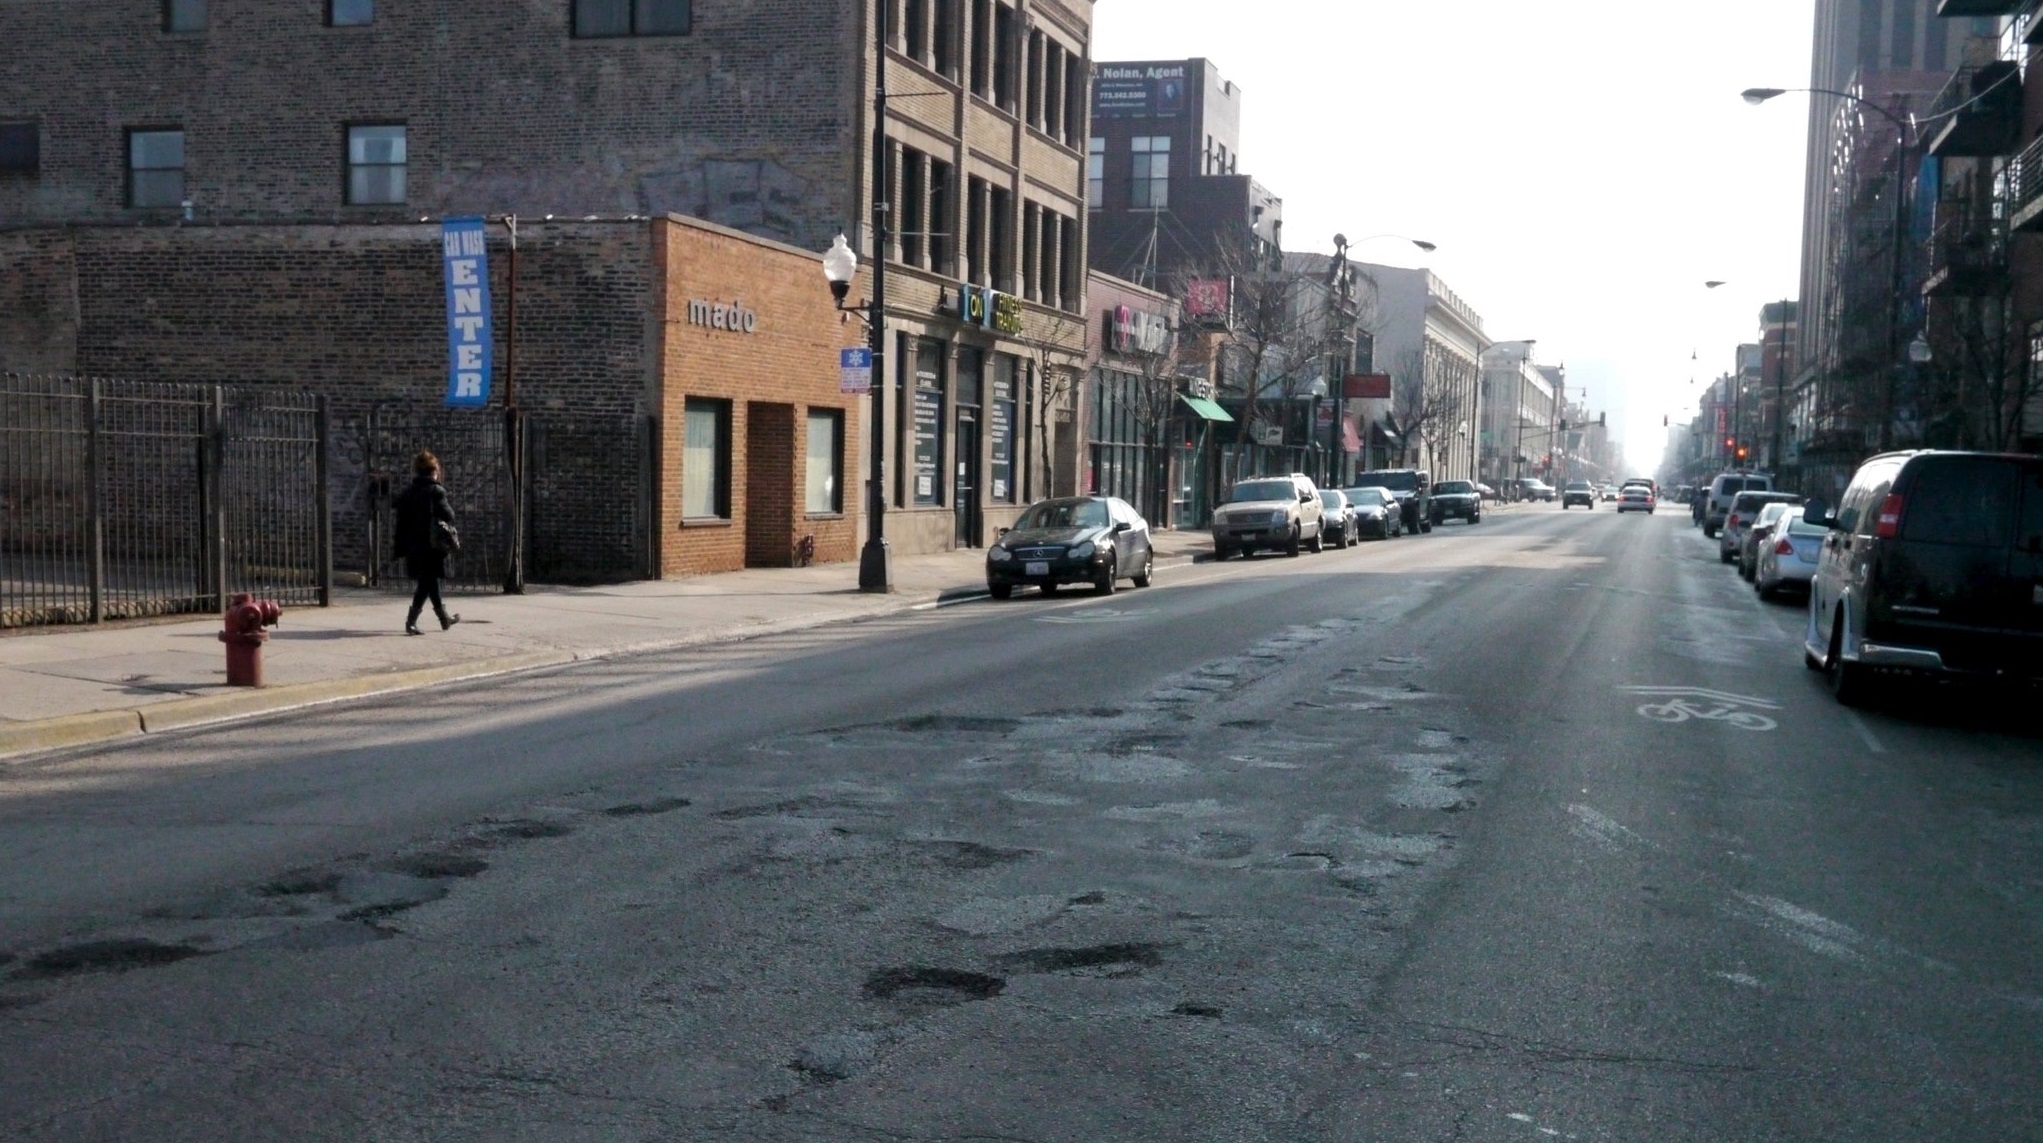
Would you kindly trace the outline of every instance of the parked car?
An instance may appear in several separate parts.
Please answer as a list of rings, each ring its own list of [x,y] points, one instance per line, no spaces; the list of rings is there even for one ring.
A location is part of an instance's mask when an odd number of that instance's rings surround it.
[[[1597,494],[1594,486],[1589,481],[1569,481],[1562,488],[1561,503],[1564,510],[1578,504],[1593,511],[1597,502]]]
[[[1533,501],[1554,502],[1558,496],[1558,491],[1538,478],[1525,478],[1517,481],[1518,499],[1525,501]]]
[[[1755,576],[1760,547],[1770,542],[1772,533],[1777,523],[1793,506],[1790,501],[1778,501],[1763,505],[1747,530],[1739,549],[1738,566],[1740,577],[1751,583]]]
[[[1807,523],[1803,508],[1790,506],[1775,525],[1769,542],[1762,545],[1753,581],[1760,598],[1770,600],[1776,597],[1784,587],[1792,586],[1806,590],[1815,571],[1828,529]]]
[[[1718,536],[1720,562],[1727,564],[1738,563],[1747,532],[1765,505],[1772,503],[1791,503],[1796,499],[1792,494],[1766,491],[1746,491],[1735,494]]]
[[[1235,483],[1223,505],[1215,511],[1211,527],[1216,560],[1238,553],[1246,557],[1258,550],[1282,550],[1295,558],[1304,547],[1318,553],[1324,546],[1323,507],[1314,482],[1302,473],[1283,476],[1253,478]]]
[[[1861,464],[1834,513],[1821,499],[1809,501],[1804,519],[1828,527],[1811,588],[1804,657],[1810,667],[1828,670],[1839,701],[1853,705],[1868,699],[1874,670],[1899,670],[1933,676],[2029,679],[2043,678],[2043,457],[1924,451],[1883,454]]]
[[[1619,490],[1617,509],[1618,514],[1634,511],[1642,511],[1650,515],[1655,513],[1657,502],[1651,488],[1642,484],[1627,484]]]
[[[1403,512],[1392,490],[1380,487],[1352,487],[1342,490],[1357,516],[1357,535],[1373,535],[1380,539],[1391,539],[1404,535]]]
[[[1482,501],[1495,502],[1500,499],[1500,495],[1494,487],[1482,482],[1477,482],[1475,486]]]
[[[1397,498],[1403,517],[1403,531],[1413,533],[1431,531],[1431,485],[1430,474],[1416,469],[1391,469],[1360,472],[1353,479],[1354,486],[1370,486],[1386,488]]]
[[[1437,526],[1449,519],[1462,519],[1472,526],[1481,522],[1481,502],[1477,487],[1473,482],[1460,480],[1441,481],[1432,491],[1430,521]]]
[[[1322,506],[1322,516],[1328,541],[1337,549],[1343,549],[1359,540],[1355,525],[1355,512],[1342,491],[1335,489],[1319,489]]]
[[[1050,499],[1027,507],[1012,528],[1004,529],[987,553],[986,572],[990,594],[997,599],[1008,599],[1017,587],[1030,584],[1051,595],[1066,583],[1090,583],[1098,593],[1111,594],[1120,578],[1130,579],[1137,588],[1150,586],[1154,559],[1149,525],[1129,504],[1114,497],[1091,496]]]
[[[1716,475],[1709,486],[1703,508],[1702,523],[1706,537],[1716,538],[1728,517],[1733,499],[1743,491],[1770,491],[1774,487],[1770,477],[1760,474],[1744,472],[1727,472]]]

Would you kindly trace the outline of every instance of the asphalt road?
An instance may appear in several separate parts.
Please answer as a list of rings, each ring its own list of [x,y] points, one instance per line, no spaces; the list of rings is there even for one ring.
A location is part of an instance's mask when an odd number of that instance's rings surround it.
[[[564,671],[17,764],[0,783],[0,1136],[11,1139],[660,1140],[2005,1140],[2043,1137],[2043,750],[2033,702],[1898,693],[1881,713],[1846,713],[1800,663],[1798,607],[1760,604],[1685,519],[1531,509],[1352,551],[1184,568],[1148,590],[979,604]]]

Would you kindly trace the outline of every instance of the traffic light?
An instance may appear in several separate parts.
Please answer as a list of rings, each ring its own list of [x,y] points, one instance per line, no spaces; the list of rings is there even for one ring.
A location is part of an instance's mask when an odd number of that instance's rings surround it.
[[[1725,440],[1725,447],[1728,449],[1734,448],[1736,445],[1735,439],[1727,437]]]
[[[1740,446],[1736,451],[1737,460],[1743,461],[1747,459],[1749,451],[1746,447]]]

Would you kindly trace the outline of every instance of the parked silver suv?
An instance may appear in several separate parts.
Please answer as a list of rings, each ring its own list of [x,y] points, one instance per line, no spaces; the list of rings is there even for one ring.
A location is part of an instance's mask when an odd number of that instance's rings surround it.
[[[1224,504],[1215,511],[1212,524],[1215,559],[1224,559],[1236,553],[1246,556],[1258,550],[1281,550],[1296,557],[1305,546],[1318,553],[1324,545],[1323,505],[1314,482],[1302,473],[1285,476],[1258,477],[1235,483]]]

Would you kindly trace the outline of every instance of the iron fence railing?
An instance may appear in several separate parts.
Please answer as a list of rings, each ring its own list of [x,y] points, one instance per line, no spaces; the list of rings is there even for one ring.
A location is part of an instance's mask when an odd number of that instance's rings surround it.
[[[1928,246],[1927,261],[1931,272],[1990,273],[2004,271],[2007,266],[2007,232],[2005,220],[1990,210],[1954,210],[1946,212],[1940,209]]]
[[[2043,136],[2039,136],[2022,150],[2010,164],[2009,178],[2015,212],[2020,213],[2043,196]]]
[[[0,373],[0,628],[223,610],[226,598],[244,590],[290,605],[326,605],[331,597],[331,533],[327,490],[328,422],[324,398],[315,395],[207,385],[178,385]]]

